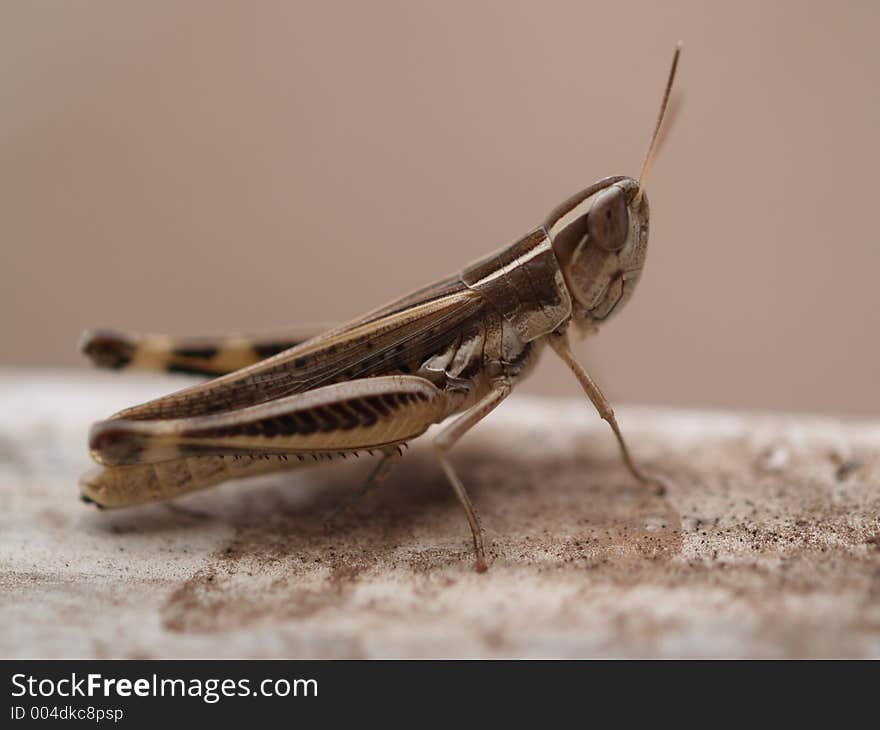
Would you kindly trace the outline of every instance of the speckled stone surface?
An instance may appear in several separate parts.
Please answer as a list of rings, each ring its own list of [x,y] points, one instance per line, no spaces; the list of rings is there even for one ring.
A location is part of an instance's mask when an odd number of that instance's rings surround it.
[[[880,423],[801,417],[619,408],[619,418],[640,461],[670,485],[666,497],[649,496],[630,480],[619,462],[609,431],[581,397],[554,401],[514,396],[456,448],[453,458],[481,513],[490,547],[490,571],[473,573],[467,524],[422,439],[416,442],[383,488],[358,502],[325,534],[322,516],[358,487],[370,464],[354,459],[223,486],[167,504],[102,513],[77,501],[77,476],[90,465],[84,444],[89,423],[120,408],[184,385],[181,379],[62,372],[29,374],[6,371],[0,385],[0,657],[739,657],[880,656]]]

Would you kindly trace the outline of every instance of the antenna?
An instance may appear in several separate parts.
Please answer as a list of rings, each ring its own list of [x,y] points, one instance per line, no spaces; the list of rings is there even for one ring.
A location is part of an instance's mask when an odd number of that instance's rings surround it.
[[[636,205],[640,202],[644,189],[645,181],[650,171],[657,146],[660,131],[667,109],[683,43],[679,42],[676,47],[661,104],[660,110],[647,152],[641,166],[638,181],[639,188],[634,201]]]

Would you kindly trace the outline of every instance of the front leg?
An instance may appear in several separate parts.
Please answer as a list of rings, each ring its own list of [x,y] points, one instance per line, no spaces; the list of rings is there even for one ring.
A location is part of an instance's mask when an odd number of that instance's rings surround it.
[[[617,439],[624,462],[627,468],[637,481],[649,488],[657,495],[663,495],[666,491],[665,486],[658,480],[647,476],[635,465],[619,427],[612,407],[599,388],[584,368],[577,362],[571,350],[567,331],[550,333],[547,338],[550,345],[576,377],[602,419],[608,422]]]

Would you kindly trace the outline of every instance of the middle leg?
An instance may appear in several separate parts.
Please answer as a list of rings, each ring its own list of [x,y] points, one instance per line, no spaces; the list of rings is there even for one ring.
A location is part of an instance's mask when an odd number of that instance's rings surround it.
[[[459,439],[503,401],[512,389],[508,379],[502,379],[493,384],[493,389],[470,409],[444,428],[436,438],[434,444],[437,457],[443,470],[466,514],[472,535],[476,560],[475,566],[476,572],[485,572],[487,568],[482,530],[479,519],[468,494],[448,458],[448,452]]]

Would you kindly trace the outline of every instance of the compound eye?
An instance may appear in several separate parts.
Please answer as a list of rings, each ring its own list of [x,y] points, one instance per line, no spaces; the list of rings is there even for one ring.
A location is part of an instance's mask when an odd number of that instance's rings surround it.
[[[599,195],[591,207],[587,221],[587,229],[590,242],[609,252],[620,251],[626,242],[629,225],[629,217],[624,193],[620,188],[610,187]]]

